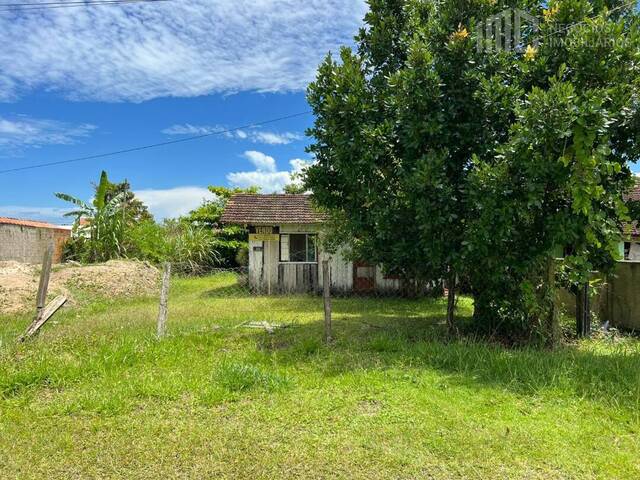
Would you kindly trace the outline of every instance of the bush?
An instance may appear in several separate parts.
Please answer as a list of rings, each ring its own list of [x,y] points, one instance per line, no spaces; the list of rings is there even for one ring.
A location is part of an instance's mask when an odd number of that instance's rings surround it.
[[[173,264],[177,272],[189,275],[197,275],[205,273],[218,266],[220,257],[216,249],[216,239],[213,233],[210,229],[195,226],[183,223],[179,225],[177,231],[169,235],[169,259]]]
[[[249,260],[249,255],[248,246],[244,245],[238,249],[235,258],[235,260],[238,266],[244,267],[248,266]]]
[[[126,251],[128,257],[144,260],[157,264],[170,259],[170,245],[168,240],[166,228],[152,221],[145,221],[135,225],[126,232]]]
[[[238,249],[242,247],[242,242],[229,242],[220,240],[212,229],[184,222],[169,220],[161,225],[151,220],[146,220],[128,226],[124,233],[124,239],[119,253],[108,258],[98,258],[94,255],[96,240],[81,235],[73,238],[65,245],[64,259],[88,263],[116,258],[133,258],[157,264],[167,261],[172,263],[176,273],[186,275],[201,275],[219,267],[231,267],[236,266],[234,262]]]

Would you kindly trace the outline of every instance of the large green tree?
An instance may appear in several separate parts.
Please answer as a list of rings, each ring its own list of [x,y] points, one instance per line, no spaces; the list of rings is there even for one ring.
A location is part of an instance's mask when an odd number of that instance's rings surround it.
[[[232,188],[220,186],[208,186],[209,191],[214,195],[213,199],[205,201],[181,220],[196,227],[209,229],[213,231],[215,239],[215,245],[218,256],[219,266],[232,267],[245,264],[248,260],[248,255],[246,251],[248,245],[247,240],[248,231],[241,226],[223,225],[220,220],[227,202],[233,195],[243,193],[254,194],[259,192],[259,187],[239,188]]]
[[[407,278],[422,280],[448,278],[450,295],[449,322],[453,328],[453,295],[456,277],[470,278],[476,301],[476,322],[493,330],[531,330],[545,318],[553,284],[549,261],[557,247],[572,246],[573,255],[568,262],[576,281],[594,265],[609,266],[614,256],[613,246],[626,214],[621,198],[630,181],[628,162],[638,158],[638,23],[633,7],[620,4],[571,0],[541,4],[530,2],[372,0],[355,51],[343,47],[339,62],[329,56],[319,68],[317,78],[309,87],[308,98],[317,119],[310,133],[316,140],[310,147],[318,162],[306,172],[306,186],[312,190],[317,203],[332,213],[344,241],[352,246],[352,255],[380,263]],[[476,49],[479,21],[510,7],[525,9],[543,18],[537,49],[530,35],[516,51]]]
[[[106,187],[105,197],[106,202],[119,195],[123,195],[123,206],[125,217],[129,223],[136,223],[150,221],[154,221],[153,216],[149,211],[148,207],[139,199],[135,195],[131,188],[130,184],[126,178],[123,182],[114,183],[109,181]]]

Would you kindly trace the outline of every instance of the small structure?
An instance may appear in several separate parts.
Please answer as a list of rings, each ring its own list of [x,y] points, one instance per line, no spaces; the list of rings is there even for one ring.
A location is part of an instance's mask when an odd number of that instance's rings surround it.
[[[236,194],[229,199],[222,217],[222,223],[243,226],[249,229],[249,284],[253,291],[264,293],[317,292],[321,290],[323,279],[319,263],[326,259],[330,261],[331,290],[342,292],[365,292],[398,290],[400,286],[399,279],[385,277],[380,266],[373,265],[366,262],[350,262],[339,253],[330,254],[322,250],[318,237],[327,218],[314,209],[309,194]]]
[[[53,263],[61,263],[64,245],[71,235],[71,228],[43,222],[0,217],[0,261],[15,261],[36,264],[41,263],[45,252],[51,243],[54,247]]]

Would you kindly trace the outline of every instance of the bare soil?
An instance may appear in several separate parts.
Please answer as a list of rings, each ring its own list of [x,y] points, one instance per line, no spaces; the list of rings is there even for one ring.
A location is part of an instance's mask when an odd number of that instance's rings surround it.
[[[83,302],[81,298],[90,295],[113,298],[141,296],[153,294],[158,291],[159,273],[156,268],[146,263],[136,261],[115,260],[102,264],[83,266],[65,264],[53,266],[49,289],[49,297],[62,294],[67,296],[71,305]],[[0,263],[0,314],[20,313],[34,308],[39,279],[40,266],[7,261]]]

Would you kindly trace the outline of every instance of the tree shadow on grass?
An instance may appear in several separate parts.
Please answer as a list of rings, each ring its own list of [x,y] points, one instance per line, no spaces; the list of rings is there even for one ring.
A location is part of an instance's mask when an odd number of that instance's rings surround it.
[[[631,339],[620,341],[603,340],[581,345],[566,345],[552,351],[530,348],[510,348],[478,339],[466,338],[452,340],[447,337],[443,314],[410,318],[388,311],[375,313],[335,315],[333,330],[335,340],[327,347],[322,342],[323,325],[320,321],[301,325],[294,329],[279,331],[275,334],[283,348],[278,351],[278,361],[294,365],[311,364],[327,377],[339,376],[354,371],[404,369],[413,371],[422,369],[443,372],[449,376],[447,382],[473,388],[497,388],[528,396],[550,394],[595,400],[605,404],[637,409],[640,404],[640,342]],[[263,336],[261,342],[274,342]]]

